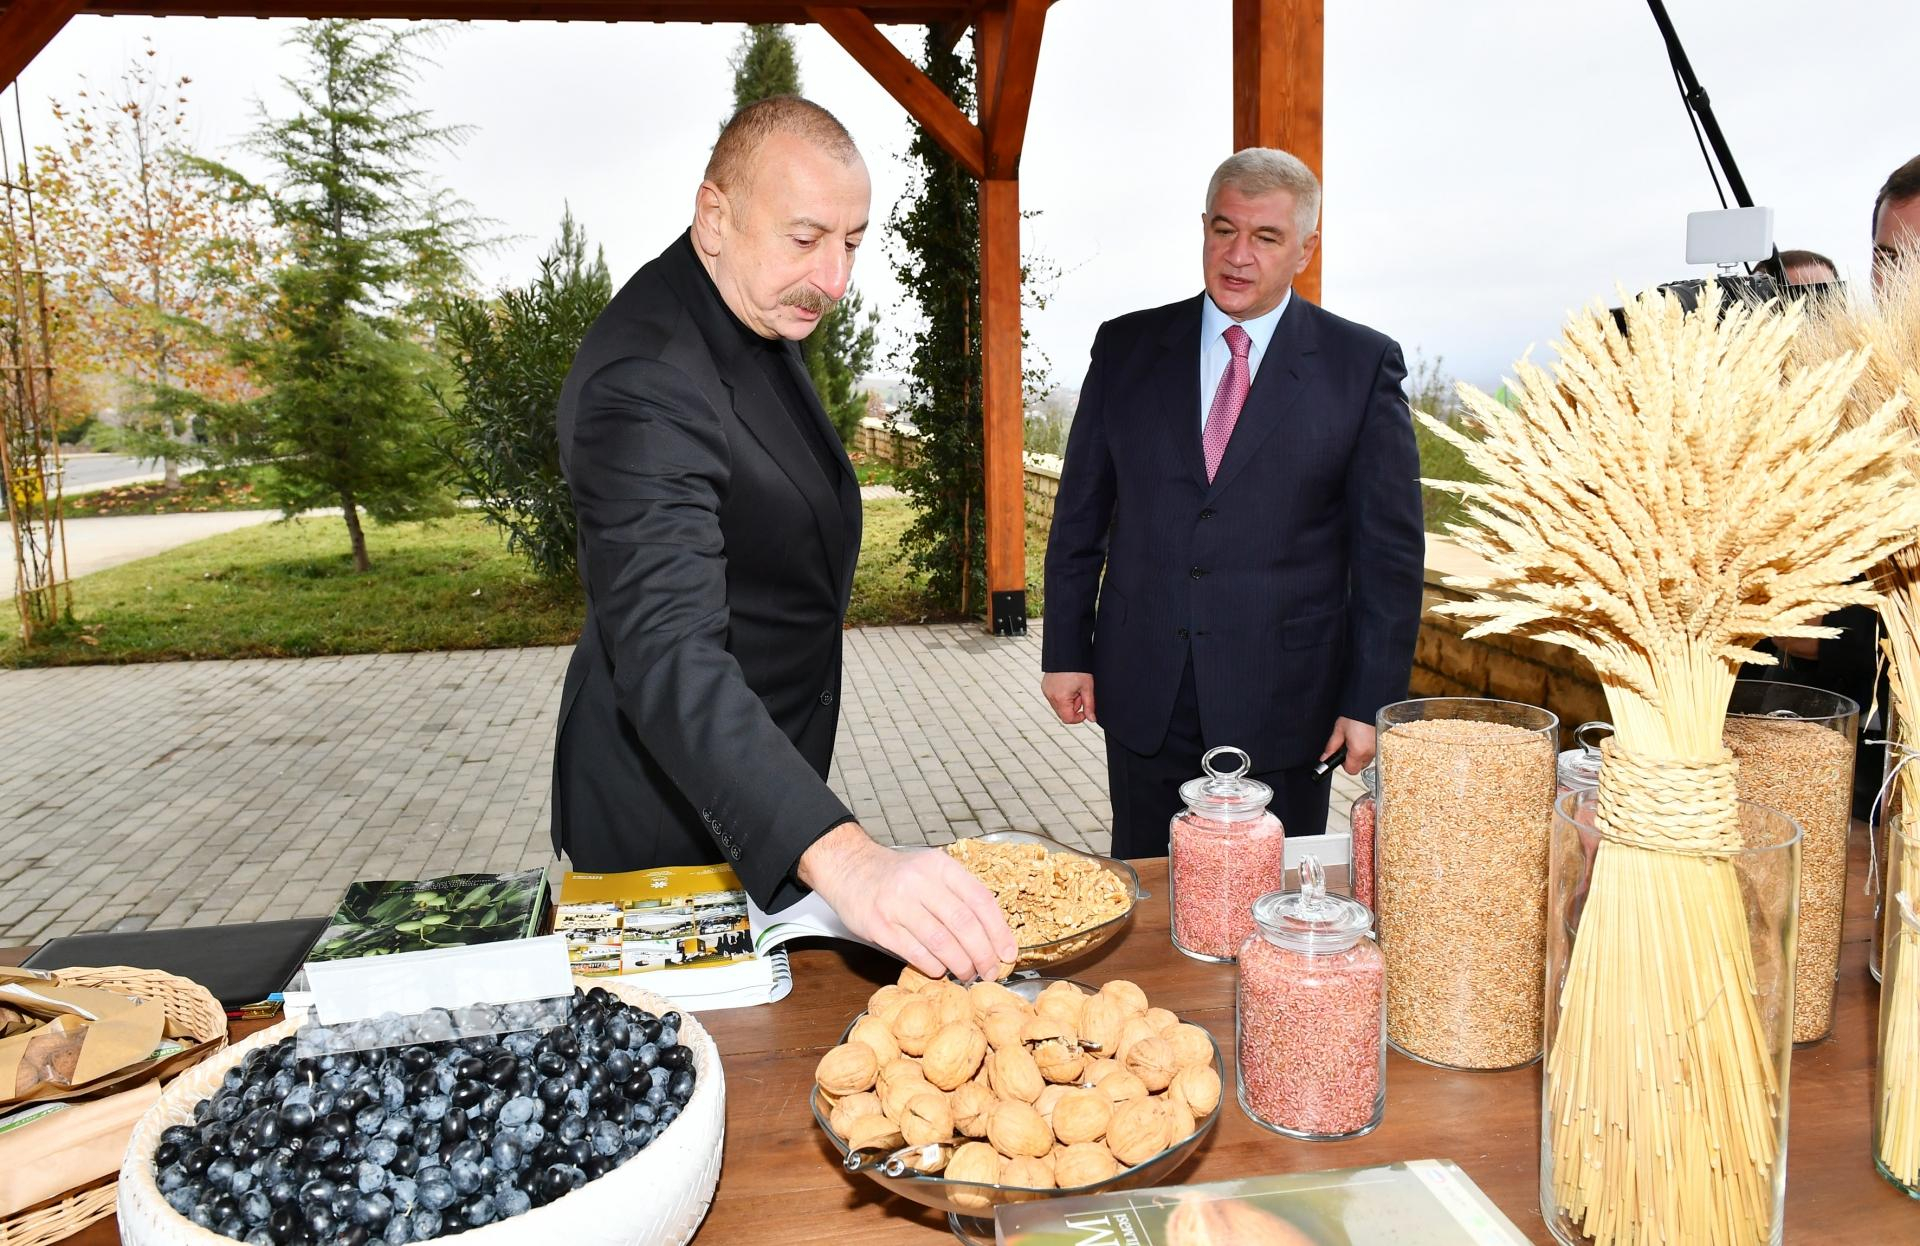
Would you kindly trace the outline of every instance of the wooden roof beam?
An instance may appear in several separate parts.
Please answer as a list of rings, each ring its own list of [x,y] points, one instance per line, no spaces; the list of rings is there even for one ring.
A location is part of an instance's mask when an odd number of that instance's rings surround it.
[[[0,14],[0,91],[12,84],[21,72],[83,6],[82,0],[12,0]],[[12,170],[6,170],[4,175],[11,175]]]
[[[981,130],[916,66],[890,42],[869,17],[859,9],[846,6],[808,6],[807,17],[822,27],[976,179],[986,174],[985,141]]]
[[[983,98],[980,110],[986,145],[987,175],[994,178],[1017,177],[1037,71],[1037,62],[1049,0],[1008,0],[1004,17],[995,23],[987,50],[998,64],[985,85],[990,85],[991,98]]]

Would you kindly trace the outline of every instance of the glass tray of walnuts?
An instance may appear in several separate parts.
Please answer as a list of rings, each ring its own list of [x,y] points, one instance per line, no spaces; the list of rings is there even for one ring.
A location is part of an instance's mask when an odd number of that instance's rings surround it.
[[[955,1236],[964,1241],[993,1241],[992,1213],[998,1205],[1158,1184],[1186,1160],[1217,1121],[1222,1097],[1221,1059],[1210,1033],[1152,1005],[1138,985],[1119,979],[1097,988],[1067,979],[1038,978],[972,985],[930,980],[907,967],[895,986],[882,987],[818,1065],[810,1106],[846,1164],[892,1192],[947,1213]]]

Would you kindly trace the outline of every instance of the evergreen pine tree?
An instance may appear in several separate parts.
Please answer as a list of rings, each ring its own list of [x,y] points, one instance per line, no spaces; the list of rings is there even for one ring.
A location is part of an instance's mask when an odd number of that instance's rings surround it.
[[[236,344],[265,396],[225,408],[222,423],[237,457],[273,460],[271,498],[289,513],[316,506],[341,507],[357,571],[370,569],[360,512],[386,523],[446,510],[442,461],[434,445],[435,407],[426,387],[441,366],[427,347],[423,318],[429,304],[464,283],[471,228],[460,204],[426,182],[419,169],[433,150],[457,144],[462,132],[436,124],[408,98],[423,59],[415,46],[432,28],[383,26],[361,21],[323,20],[300,27],[288,40],[305,55],[301,71],[286,82],[297,104],[288,118],[264,116],[249,145],[273,167],[271,191],[256,187],[283,236],[290,259],[267,290],[269,329],[263,337]]]
[[[877,343],[878,312],[868,312],[858,291],[850,290],[802,343],[803,357],[817,393],[843,442],[850,442],[866,409],[866,394],[860,384],[870,366]],[[777,95],[802,94],[797,53],[791,34],[780,24],[755,24],[748,27],[730,63],[734,76],[734,109]]]

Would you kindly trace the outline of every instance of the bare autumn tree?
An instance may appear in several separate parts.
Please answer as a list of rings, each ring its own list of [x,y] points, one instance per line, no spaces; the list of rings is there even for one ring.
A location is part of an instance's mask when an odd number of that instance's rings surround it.
[[[191,406],[179,400],[184,392],[218,403],[252,396],[248,375],[208,333],[208,327],[232,327],[252,314],[242,292],[269,260],[261,244],[263,220],[258,210],[198,174],[193,164],[187,77],[162,77],[155,69],[156,50],[149,41],[143,55],[104,88],[87,85],[71,100],[52,103],[62,131],[60,141],[36,149],[41,236],[68,331],[62,335],[64,361],[75,382],[81,372],[120,381],[136,395],[130,448],[164,461],[167,488],[177,488]]]

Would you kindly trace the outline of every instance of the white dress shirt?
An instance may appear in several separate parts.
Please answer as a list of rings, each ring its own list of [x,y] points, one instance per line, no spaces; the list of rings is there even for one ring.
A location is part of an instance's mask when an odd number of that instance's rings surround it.
[[[1219,309],[1209,295],[1203,294],[1200,371],[1200,419],[1203,432],[1216,391],[1233,355],[1224,338],[1227,327],[1238,322],[1251,338],[1248,354],[1249,384],[1256,374],[1278,323],[1290,303],[1292,292],[1289,288],[1278,305],[1270,311],[1255,319],[1236,321]]]

